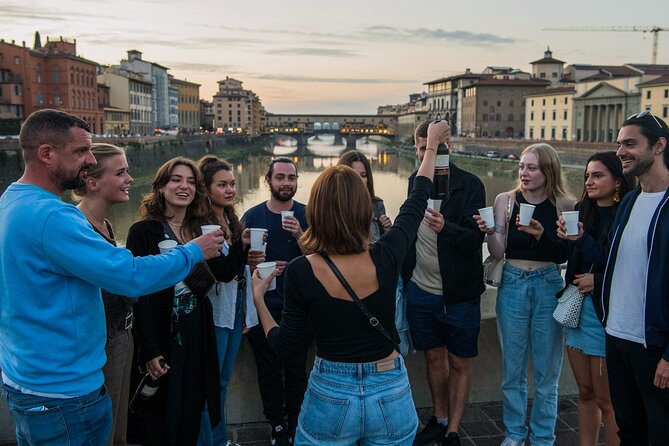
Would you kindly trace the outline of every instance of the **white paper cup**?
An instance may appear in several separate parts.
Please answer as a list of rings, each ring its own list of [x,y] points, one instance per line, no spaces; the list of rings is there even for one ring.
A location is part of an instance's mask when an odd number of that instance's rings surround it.
[[[285,221],[286,217],[290,216],[291,217],[295,216],[294,215],[294,211],[281,211],[282,223],[282,225]]]
[[[263,279],[268,277],[276,268],[276,262],[263,262],[265,263],[258,264],[256,268],[258,269],[260,277]],[[271,282],[267,290],[276,290],[276,277],[274,277]]]
[[[579,215],[579,211],[565,211],[561,213],[564,220],[566,228],[566,235],[578,235],[579,230],[578,229]]]
[[[489,228],[493,228],[494,226],[494,215],[493,208],[494,207],[490,206],[488,207],[479,209],[478,211],[480,216],[485,222],[487,227]]]
[[[202,235],[204,235],[208,233],[213,232],[221,228],[221,226],[219,225],[202,225],[201,228]]]
[[[177,241],[173,240],[164,240],[160,242],[159,241],[158,246],[161,254],[167,253],[168,252],[173,248],[177,246]]]
[[[263,238],[266,231],[266,229],[262,228],[250,228],[250,248],[254,250],[258,250],[262,249],[262,246],[264,242]]]
[[[535,209],[535,205],[524,203],[520,203],[519,221],[520,225],[525,226],[529,226],[533,213]]]

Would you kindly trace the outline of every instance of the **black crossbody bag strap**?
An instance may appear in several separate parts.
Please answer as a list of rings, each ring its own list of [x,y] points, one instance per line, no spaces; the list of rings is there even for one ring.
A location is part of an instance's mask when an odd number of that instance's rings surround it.
[[[372,326],[376,329],[393,344],[394,348],[399,352],[399,348],[398,344],[390,335],[377,319],[362,302],[331,259],[325,254],[320,255],[326,263],[331,269],[337,278],[360,310]]]

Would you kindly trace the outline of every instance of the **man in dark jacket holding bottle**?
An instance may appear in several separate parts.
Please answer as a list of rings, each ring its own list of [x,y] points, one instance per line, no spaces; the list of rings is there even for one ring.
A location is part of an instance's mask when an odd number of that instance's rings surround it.
[[[408,254],[402,270],[407,299],[407,317],[414,347],[425,354],[428,383],[430,388],[434,413],[425,428],[417,434],[414,445],[428,445],[439,440],[441,445],[455,446],[460,445],[458,430],[469,394],[471,358],[478,355],[477,345],[480,326],[480,297],[484,290],[482,263],[482,245],[484,236],[478,228],[472,216],[485,206],[485,189],[479,178],[450,163],[448,169],[448,191],[444,200],[435,200],[434,209],[428,208],[418,232],[414,247]],[[419,123],[414,133],[417,158],[421,161],[426,150],[437,150],[426,146],[429,121]],[[409,180],[409,191],[413,188],[414,173]]]

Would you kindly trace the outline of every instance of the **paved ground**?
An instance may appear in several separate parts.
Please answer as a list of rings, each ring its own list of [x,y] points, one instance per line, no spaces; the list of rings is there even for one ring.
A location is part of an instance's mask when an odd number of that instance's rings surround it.
[[[503,439],[502,406],[501,401],[492,403],[472,404],[467,406],[464,418],[461,424],[460,435],[463,446],[499,446]],[[578,444],[577,423],[577,413],[576,396],[560,397],[558,409],[559,409],[556,430],[557,438],[555,446],[572,446]],[[261,446],[270,445],[269,438],[269,428],[264,423],[232,426],[229,430],[239,444],[246,446]],[[419,409],[419,415],[421,422],[425,423],[431,414],[431,408]],[[603,445],[603,434],[599,434],[602,441],[598,444]]]

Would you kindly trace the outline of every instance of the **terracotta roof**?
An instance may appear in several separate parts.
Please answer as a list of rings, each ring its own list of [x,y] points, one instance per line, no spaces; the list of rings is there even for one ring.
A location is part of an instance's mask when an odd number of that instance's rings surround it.
[[[502,86],[546,86],[550,84],[550,81],[541,79],[531,79],[527,80],[521,79],[485,79],[470,85],[462,88],[469,88],[479,86],[495,86],[497,85]]]
[[[461,73],[463,74],[452,75],[454,76],[445,77],[430,81],[423,83],[423,85],[429,85],[438,83],[451,80],[455,80],[465,78],[480,78],[485,77],[485,75],[478,73]]]
[[[566,62],[550,57],[545,57],[543,58],[529,63],[532,65],[537,64],[563,64]]]
[[[654,79],[637,84],[637,86],[641,87],[648,86],[661,85],[665,85],[669,84],[669,73],[661,76],[655,79]]]
[[[540,92],[526,95],[527,97],[532,96],[543,96],[555,94],[564,94],[575,93],[575,91],[573,87],[559,87],[555,88],[549,88]]]
[[[662,74],[669,73],[669,65],[645,64],[630,63],[625,65],[631,67],[641,70],[646,74]]]

